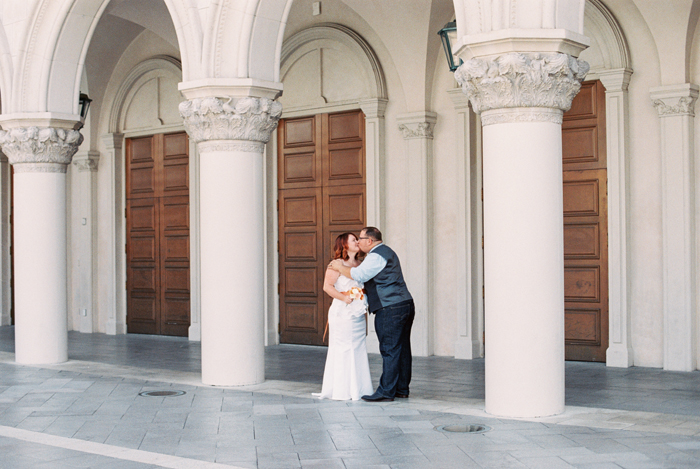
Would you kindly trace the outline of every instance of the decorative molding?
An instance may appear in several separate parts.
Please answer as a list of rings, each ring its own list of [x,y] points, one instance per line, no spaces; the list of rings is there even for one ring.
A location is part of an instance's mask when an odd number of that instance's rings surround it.
[[[464,92],[469,98],[475,111],[479,113],[493,109],[525,107],[553,108],[565,111],[569,109],[573,99],[580,89],[580,85],[589,69],[588,64],[567,54],[559,53],[527,53],[513,52],[504,54],[488,60],[474,58],[467,61],[459,67],[455,73],[455,78],[460,84]]]
[[[238,98],[232,97],[205,97],[183,101],[178,107],[189,135],[196,143],[212,140],[242,140],[267,143],[272,132],[276,127],[282,112],[282,104],[267,98],[249,97]]]
[[[200,153],[205,152],[245,152],[262,153],[264,149],[264,143],[260,142],[251,142],[249,141],[235,142],[209,141],[199,142],[198,149]]]
[[[437,114],[430,111],[423,111],[398,115],[396,120],[399,129],[402,133],[404,139],[420,138],[421,139],[433,139],[433,129],[437,119]]]
[[[402,133],[404,139],[415,138],[422,138],[433,139],[433,131],[434,123],[426,122],[418,122],[420,123],[408,124],[400,124],[399,129]]]
[[[665,86],[650,89],[650,95],[652,102],[660,117],[681,116],[687,116],[694,117],[694,104],[698,97],[699,91],[698,85],[687,83],[682,84]]]
[[[559,109],[545,108],[513,108],[511,109],[494,109],[482,112],[481,117],[482,126],[506,123],[535,122],[548,122],[561,125],[563,121],[563,111]]]
[[[96,151],[92,150],[84,153],[77,153],[73,158],[73,164],[77,167],[79,172],[96,172],[98,168],[98,165],[100,157],[100,153]]]
[[[659,114],[659,117],[663,117],[681,115],[685,115],[694,116],[694,104],[697,98],[697,97],[674,97],[670,98],[653,100],[653,104]]]
[[[385,112],[388,102],[388,100],[384,98],[373,98],[369,99],[364,99],[359,101],[359,105],[364,114],[366,118],[382,118],[385,116]]]
[[[78,131],[52,127],[17,127],[7,130],[0,130],[0,146],[10,162],[14,167],[14,172],[49,172],[66,173],[67,166],[83,141],[83,135]]]

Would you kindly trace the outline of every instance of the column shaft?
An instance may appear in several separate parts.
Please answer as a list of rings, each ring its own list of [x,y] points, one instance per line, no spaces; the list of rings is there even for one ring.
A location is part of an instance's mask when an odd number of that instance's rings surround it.
[[[221,385],[240,385],[255,384],[264,381],[264,288],[263,267],[264,259],[263,158],[261,153],[223,150],[206,151],[200,143],[201,256],[202,320],[202,379],[204,384]]]
[[[486,409],[489,413],[517,417],[553,415],[562,412],[564,407],[564,344],[563,221],[561,144],[561,126],[548,122],[491,124],[483,128],[484,150],[485,315]]]
[[[17,362],[23,364],[47,364],[67,361],[66,262],[66,182],[65,173],[20,172],[14,175],[14,240],[15,274],[14,280],[15,296],[15,357]]]

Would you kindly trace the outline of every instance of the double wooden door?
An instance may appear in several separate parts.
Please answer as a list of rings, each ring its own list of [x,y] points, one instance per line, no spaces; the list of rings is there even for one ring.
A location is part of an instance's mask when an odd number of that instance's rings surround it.
[[[189,214],[189,144],[186,132],[127,139],[126,150],[127,283],[127,328],[129,333],[136,333],[187,336],[190,323]]]
[[[581,90],[574,100],[571,109],[565,114],[562,129],[563,159],[565,304],[565,342],[567,360],[598,361],[604,362],[608,341],[608,257],[606,139],[605,112],[605,91],[600,81],[584,82]]]
[[[357,234],[366,224],[365,158],[364,117],[361,110],[281,120],[278,127],[278,202],[279,220],[280,340],[284,343],[323,345],[323,335],[331,299],[322,290],[326,267],[331,257],[335,238],[341,233],[350,231]]]

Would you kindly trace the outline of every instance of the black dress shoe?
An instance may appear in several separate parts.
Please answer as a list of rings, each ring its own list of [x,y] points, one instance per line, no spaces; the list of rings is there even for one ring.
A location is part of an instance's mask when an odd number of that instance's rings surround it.
[[[404,394],[396,393],[395,396],[395,398],[408,398],[409,396],[408,394]]]
[[[389,402],[394,401],[394,397],[386,397],[379,395],[375,394],[362,396],[362,400],[369,402]]]

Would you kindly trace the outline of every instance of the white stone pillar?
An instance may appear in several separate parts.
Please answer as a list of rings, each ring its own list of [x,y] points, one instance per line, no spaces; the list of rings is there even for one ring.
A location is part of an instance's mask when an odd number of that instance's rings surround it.
[[[73,158],[73,162],[78,172],[72,176],[78,190],[77,208],[78,212],[78,224],[75,228],[77,235],[77,265],[73,267],[78,269],[77,301],[78,313],[78,331],[86,333],[91,333],[95,331],[94,317],[95,313],[94,303],[94,293],[96,285],[97,260],[95,243],[96,239],[96,198],[96,175],[100,153],[93,150],[77,153]]]
[[[676,371],[692,371],[696,369],[696,350],[697,333],[695,321],[695,281],[696,269],[695,244],[694,137],[694,104],[698,96],[698,85],[686,84],[659,87],[650,89],[651,97],[660,117],[662,173],[662,208],[664,312],[664,369]]]
[[[11,179],[10,165],[6,156],[0,152],[0,259],[0,326],[11,325],[11,310],[12,296],[11,287],[11,263],[10,250],[11,238],[10,209],[11,197],[10,193]]]
[[[458,297],[455,351],[455,359],[473,359],[481,356],[480,321],[483,311],[482,287],[483,283],[483,255],[481,246],[482,234],[481,201],[481,158],[476,143],[477,138],[476,117],[470,108],[467,96],[458,88],[447,91],[455,107],[457,118],[455,133],[456,139],[457,164],[454,170],[457,176],[458,183],[457,211],[459,220],[456,233],[457,239],[461,241],[454,257],[457,273],[456,283],[460,286],[454,293]]]
[[[97,245],[107,246],[107,252],[103,255],[98,256],[98,277],[103,279],[100,283],[99,302],[101,310],[106,312],[107,318],[105,330],[108,335],[126,334],[126,292],[125,215],[125,190],[123,185],[125,166],[125,157],[122,151],[124,136],[118,133],[110,133],[102,136],[102,143],[106,151],[102,158],[102,170],[98,173],[102,183],[107,187],[106,196],[98,201],[99,207],[98,212],[103,215],[99,219],[100,229],[97,234],[101,238]]]
[[[280,104],[270,99],[250,97],[232,98],[205,97],[191,99],[180,104],[180,111],[189,135],[196,143],[200,155],[201,305],[202,379],[204,384],[228,386],[254,384],[264,381],[264,303],[264,178],[263,174],[264,146],[278,122],[282,109]]]
[[[433,330],[432,289],[431,285],[432,273],[432,177],[433,129],[437,119],[436,113],[427,111],[398,115],[397,120],[405,142],[405,150],[407,169],[406,189],[407,201],[406,227],[407,239],[407,255],[402,257],[402,267],[408,287],[414,299],[416,313],[412,331],[412,353],[417,356],[431,356],[433,351]]]
[[[22,364],[48,364],[67,361],[67,336],[66,223],[66,169],[83,138],[79,131],[48,127],[17,127],[0,131],[0,145],[14,167],[14,181],[15,331],[15,360]]]
[[[627,195],[628,153],[629,147],[628,134],[629,111],[628,98],[628,86],[632,71],[628,69],[618,69],[599,72],[599,78],[606,90],[606,137],[608,188],[608,218],[609,336],[609,346],[606,352],[606,365],[613,367],[629,367],[635,364],[631,338],[631,311],[629,310],[627,268],[628,262],[627,239]]]
[[[563,216],[561,126],[563,111],[568,109],[588,69],[588,65],[564,53],[522,53],[512,52],[485,59],[471,58],[456,71],[455,77],[471,101],[475,111],[481,113],[483,142],[485,329],[485,411],[499,416],[520,417],[539,417],[561,413],[564,408],[564,325]]]

